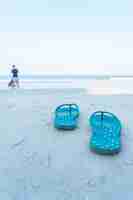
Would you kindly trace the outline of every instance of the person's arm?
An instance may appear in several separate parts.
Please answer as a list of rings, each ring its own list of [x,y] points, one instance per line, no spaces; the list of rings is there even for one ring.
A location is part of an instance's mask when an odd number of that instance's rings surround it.
[[[17,68],[17,74],[19,77],[19,70]]]
[[[13,68],[11,71],[11,75],[13,75]]]

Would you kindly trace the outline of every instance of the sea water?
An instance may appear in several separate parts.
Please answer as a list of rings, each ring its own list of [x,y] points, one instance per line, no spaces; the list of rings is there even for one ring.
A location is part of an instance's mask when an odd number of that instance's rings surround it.
[[[20,88],[25,89],[36,89],[55,88],[78,88],[85,89],[91,94],[114,94],[112,93],[119,94],[133,94],[133,77],[127,77],[121,76],[117,77],[111,76],[81,76],[67,75],[69,76],[61,75],[52,76],[48,75],[43,75],[33,76],[30,75],[26,76],[21,76],[19,77],[20,81]],[[10,80],[10,78],[5,76],[0,76],[0,89],[9,89],[8,87],[8,83]]]

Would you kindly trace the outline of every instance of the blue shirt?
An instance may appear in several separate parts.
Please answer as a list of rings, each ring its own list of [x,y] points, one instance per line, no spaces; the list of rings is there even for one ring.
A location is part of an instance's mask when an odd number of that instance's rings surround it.
[[[13,75],[13,77],[18,77],[18,69],[14,68],[16,69],[12,69],[12,71],[11,71]]]

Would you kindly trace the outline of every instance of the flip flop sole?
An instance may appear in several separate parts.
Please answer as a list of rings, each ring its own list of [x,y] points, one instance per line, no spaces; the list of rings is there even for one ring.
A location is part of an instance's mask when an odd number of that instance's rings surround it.
[[[104,154],[111,155],[119,153],[121,150],[121,124],[118,118],[113,115],[112,113],[108,113],[110,116],[109,120],[106,120],[102,121],[102,125],[101,126],[99,118],[95,118],[95,114],[96,114],[102,111],[98,111],[92,115],[90,119],[90,123],[92,130],[92,135],[90,141],[90,149],[95,152],[100,154]],[[108,112],[104,112],[106,113]],[[112,120],[111,118],[112,116]]]
[[[94,146],[90,144],[90,149],[91,151],[99,154],[108,155],[113,155],[118,154],[121,150],[121,145],[117,148],[113,150],[105,149],[94,147]]]
[[[55,124],[55,128],[65,130],[73,130],[77,127],[76,126],[72,127],[64,126],[56,126]]]
[[[75,104],[64,104],[58,107],[57,108],[55,112],[54,127],[58,129],[67,130],[72,130],[76,128],[77,128],[78,121],[79,115],[79,110],[77,105]],[[74,105],[74,109],[73,107]]]

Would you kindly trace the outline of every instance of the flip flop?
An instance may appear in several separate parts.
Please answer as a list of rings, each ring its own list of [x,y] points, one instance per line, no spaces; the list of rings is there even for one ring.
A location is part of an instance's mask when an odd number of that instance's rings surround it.
[[[79,116],[79,107],[75,104],[64,104],[59,106],[58,106],[55,111],[55,115],[54,124],[55,128],[67,130],[71,130],[76,128],[77,126],[78,121],[77,120]]]
[[[109,112],[100,111],[96,111],[98,112],[93,113],[90,118],[90,124],[92,132],[90,143],[90,149],[94,151],[101,154],[114,154],[120,152],[121,148],[121,132],[122,126],[120,120],[113,114]]]

